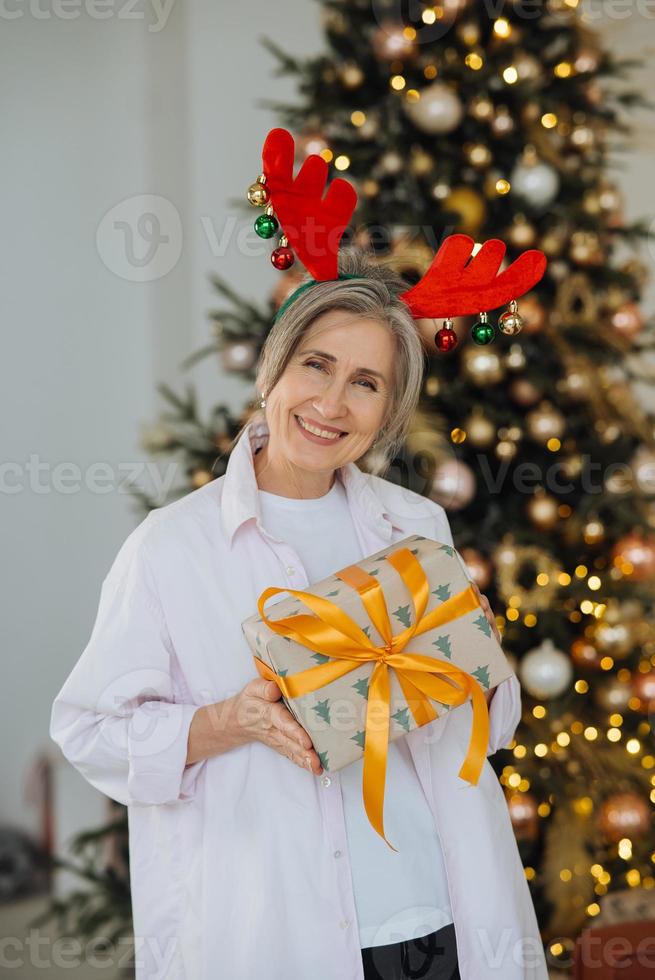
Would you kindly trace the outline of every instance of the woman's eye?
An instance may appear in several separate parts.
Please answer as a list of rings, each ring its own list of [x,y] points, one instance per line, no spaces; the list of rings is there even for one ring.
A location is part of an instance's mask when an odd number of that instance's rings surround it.
[[[312,360],[312,361],[305,362],[305,366],[318,366],[323,371],[323,366],[321,362],[316,361]],[[377,387],[372,382],[367,379],[359,379],[364,381],[365,384],[369,386],[370,390],[377,391]]]

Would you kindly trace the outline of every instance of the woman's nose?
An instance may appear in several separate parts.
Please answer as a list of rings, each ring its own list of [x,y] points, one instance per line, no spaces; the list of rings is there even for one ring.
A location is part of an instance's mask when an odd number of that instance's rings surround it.
[[[333,418],[342,416],[347,412],[346,402],[346,398],[343,384],[335,379],[328,384],[323,390],[320,395],[314,397],[312,403],[314,408],[326,418]]]

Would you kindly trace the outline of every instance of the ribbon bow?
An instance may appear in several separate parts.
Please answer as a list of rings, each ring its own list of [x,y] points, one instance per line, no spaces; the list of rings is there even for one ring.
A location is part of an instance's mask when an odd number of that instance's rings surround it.
[[[476,785],[486,757],[489,734],[488,708],[481,686],[472,675],[446,660],[403,651],[412,638],[460,617],[480,606],[471,586],[450,598],[426,615],[429,584],[422,566],[409,549],[401,548],[384,557],[401,576],[410,594],[415,612],[415,623],[397,635],[393,635],[383,591],[378,580],[354,564],[337,572],[336,576],[358,592],[371,621],[384,641],[384,645],[376,646],[353,620],[333,602],[301,590],[266,588],[259,597],[258,606],[262,619],[274,632],[334,659],[288,676],[279,676],[261,658],[254,657],[259,674],[276,683],[287,699],[296,698],[314,691],[369,661],[376,661],[369,682],[364,744],[363,791],[365,809],[371,825],[392,849],[397,851],[384,835],[383,811],[389,731],[390,695],[389,668],[393,668],[418,728],[438,717],[430,698],[452,706],[461,705],[471,694],[473,718],[470,742],[459,776]],[[296,615],[274,621],[267,618],[263,607],[268,597],[282,592],[297,596],[316,616]],[[453,683],[438,675],[448,675]]]

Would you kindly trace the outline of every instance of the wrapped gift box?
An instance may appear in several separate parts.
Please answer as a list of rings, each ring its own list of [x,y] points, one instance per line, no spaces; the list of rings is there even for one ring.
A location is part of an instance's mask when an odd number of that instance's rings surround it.
[[[450,665],[464,671],[479,684],[482,692],[494,687],[514,673],[470,587],[470,578],[462,557],[453,547],[415,534],[364,559],[349,568],[365,572],[362,581],[377,582],[382,590],[393,637],[416,624],[415,605],[408,583],[388,558],[405,549],[417,560],[428,583],[429,593],[421,621],[442,605],[452,619],[409,639],[401,652],[435,659],[446,671]],[[286,706],[310,735],[325,770],[338,770],[364,755],[369,685],[376,662],[372,659],[355,665],[341,676],[300,697],[283,696]],[[259,607],[270,623],[299,617],[319,619],[300,596],[316,596],[333,604],[355,623],[376,648],[386,645],[368,613],[359,590],[338,577],[346,568],[311,586],[303,593],[288,589],[268,589],[260,595]],[[265,663],[281,680],[334,660],[318,648],[311,649],[287,635],[280,635],[257,613],[242,622],[242,630],[260,669]],[[395,669],[389,668],[389,742],[447,711],[458,707],[431,697],[431,719],[412,709]],[[462,687],[454,674],[440,673],[440,681],[457,694],[462,704]],[[286,596],[268,604],[262,598],[270,593]],[[464,597],[468,610],[462,614],[457,595]],[[346,638],[343,649],[353,649]]]

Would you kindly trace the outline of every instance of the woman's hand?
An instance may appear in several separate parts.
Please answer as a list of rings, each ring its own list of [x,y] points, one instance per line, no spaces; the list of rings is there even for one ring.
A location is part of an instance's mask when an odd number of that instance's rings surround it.
[[[303,727],[299,724],[283,703],[279,701],[282,692],[275,682],[259,677],[250,681],[234,698],[233,723],[238,726],[242,741],[257,740],[268,745],[301,767],[306,768],[315,775],[319,775],[323,769],[310,737]]]
[[[489,602],[486,596],[480,592],[479,588],[474,581],[470,581],[470,584],[477,596],[478,600],[499,644],[502,645],[502,637],[499,630],[492,610]],[[488,707],[491,702],[495,689],[485,692],[485,696]]]

